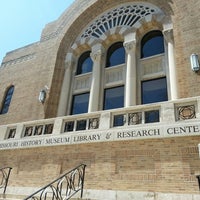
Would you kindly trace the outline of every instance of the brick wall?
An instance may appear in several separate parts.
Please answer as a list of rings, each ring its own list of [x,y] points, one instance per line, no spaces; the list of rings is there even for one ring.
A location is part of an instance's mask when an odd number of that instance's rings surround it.
[[[41,41],[35,43],[14,51],[7,54],[3,61],[0,71],[0,103],[2,102],[6,88],[13,84],[15,85],[15,90],[9,112],[5,115],[0,115],[0,124],[14,123],[22,121],[26,121],[54,117],[56,116],[62,82],[64,71],[64,61],[66,53],[71,51],[71,45],[83,29],[94,18],[98,15],[120,3],[130,2],[126,0],[117,1],[113,0],[89,0],[87,1],[75,1],[71,8],[67,9],[58,20],[48,25],[42,32]],[[189,57],[192,53],[200,54],[199,38],[200,32],[200,22],[199,24],[200,15],[199,11],[200,3],[198,0],[192,0],[188,3],[187,1],[177,0],[164,1],[156,0],[148,0],[144,1],[155,5],[162,9],[165,14],[169,16],[173,23],[173,28],[175,44],[175,57],[176,61],[179,96],[180,98],[196,96],[200,95],[199,81],[199,73],[192,72],[190,68]],[[46,103],[43,105],[38,102],[38,96],[39,92],[46,84],[50,88]]]
[[[27,187],[40,187],[49,182],[60,174],[77,166],[81,163],[86,164],[85,189],[137,191],[145,191],[175,193],[198,193],[199,191],[197,180],[195,175],[200,173],[200,162],[197,148],[200,137],[197,136],[193,137],[183,137],[168,139],[141,140],[118,142],[95,143],[52,147],[25,149],[10,151],[1,151],[0,155],[1,165],[14,167],[13,168],[8,186]]]

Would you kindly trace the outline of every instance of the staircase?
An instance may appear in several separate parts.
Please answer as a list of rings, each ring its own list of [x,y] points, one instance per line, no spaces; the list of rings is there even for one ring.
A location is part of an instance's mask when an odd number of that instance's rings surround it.
[[[6,194],[6,189],[11,169],[7,172],[8,168],[2,168],[2,175],[3,173],[2,180],[2,187],[3,191],[0,195],[0,200],[52,200],[78,200],[82,199],[84,182],[85,170],[86,165],[82,164],[75,168],[70,171],[63,174],[58,178],[53,181],[40,189],[27,197],[16,195],[12,195]]]

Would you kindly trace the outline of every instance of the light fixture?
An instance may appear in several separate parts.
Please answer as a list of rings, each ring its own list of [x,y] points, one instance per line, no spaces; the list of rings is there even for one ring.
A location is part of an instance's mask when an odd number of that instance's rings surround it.
[[[191,67],[192,71],[197,72],[200,70],[200,68],[198,56],[197,54],[193,53],[192,55],[191,53],[190,59]]]
[[[44,103],[46,98],[47,92],[49,89],[46,85],[44,88],[45,89],[42,89],[39,93],[39,94],[38,98],[39,102]]]

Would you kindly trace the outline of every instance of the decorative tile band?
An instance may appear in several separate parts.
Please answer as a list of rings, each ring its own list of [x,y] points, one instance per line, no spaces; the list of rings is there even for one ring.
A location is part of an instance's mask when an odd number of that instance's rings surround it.
[[[6,62],[3,62],[1,66],[2,68],[5,67],[16,64],[28,61],[35,58],[35,53],[31,53],[33,54],[30,54],[23,56],[20,57]]]

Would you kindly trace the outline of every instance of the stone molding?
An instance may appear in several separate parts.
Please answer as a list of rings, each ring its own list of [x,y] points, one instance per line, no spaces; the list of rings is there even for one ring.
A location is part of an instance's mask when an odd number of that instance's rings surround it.
[[[83,199],[100,200],[104,199],[109,200],[117,200],[121,199],[130,200],[136,199],[143,200],[160,200],[179,199],[196,200],[200,200],[200,194],[191,194],[185,193],[187,194],[170,193],[166,193],[146,191],[132,191],[112,190],[100,190],[88,189],[84,189],[83,198]],[[9,187],[8,185],[7,192],[7,198],[11,195],[19,196],[20,195],[29,195],[34,192],[38,190],[40,188],[28,187]],[[77,194],[77,198],[79,199],[79,194]]]
[[[61,133],[56,133],[45,135],[30,137],[24,137],[20,139],[8,139],[0,142],[0,150],[10,149],[31,148],[36,147],[55,146],[62,145],[85,144],[99,142],[111,142],[132,140],[147,139],[160,139],[176,137],[196,136],[200,136],[200,127],[198,120],[194,122],[186,122],[175,124],[177,123],[165,124],[160,124],[149,126],[151,125],[145,124],[135,126],[118,128],[107,130],[99,130],[95,129],[82,132],[80,131],[75,134],[73,132]]]

